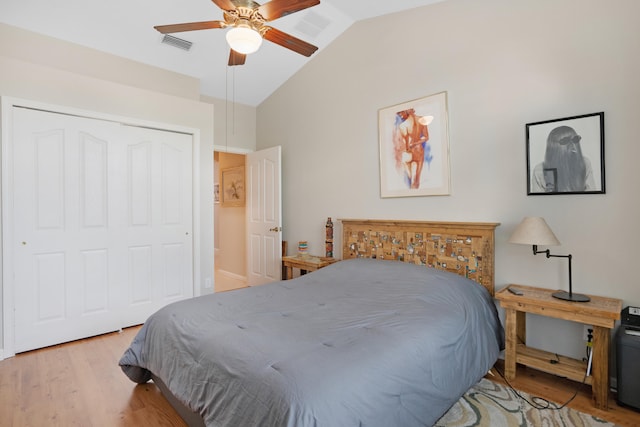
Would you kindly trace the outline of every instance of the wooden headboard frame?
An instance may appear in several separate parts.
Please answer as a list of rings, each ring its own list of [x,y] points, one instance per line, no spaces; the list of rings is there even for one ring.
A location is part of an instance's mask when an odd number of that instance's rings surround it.
[[[339,219],[343,227],[343,248],[342,259],[359,258],[389,259],[417,264],[449,271],[469,278],[483,285],[493,297],[495,291],[494,276],[495,266],[494,261],[495,245],[494,230],[500,223],[415,221],[403,220]]]

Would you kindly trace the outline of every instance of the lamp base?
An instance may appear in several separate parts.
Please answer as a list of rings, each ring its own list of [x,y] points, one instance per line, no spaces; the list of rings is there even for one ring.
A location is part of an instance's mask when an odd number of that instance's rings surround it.
[[[590,301],[590,297],[586,296],[586,295],[574,293],[569,294],[571,293],[564,291],[560,291],[552,294],[553,297],[564,300],[576,302],[588,302]]]

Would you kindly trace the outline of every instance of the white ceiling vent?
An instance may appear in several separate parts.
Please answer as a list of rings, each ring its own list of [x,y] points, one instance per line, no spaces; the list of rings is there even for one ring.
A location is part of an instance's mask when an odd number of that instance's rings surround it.
[[[315,38],[324,30],[328,27],[331,22],[329,19],[313,11],[308,11],[300,21],[296,24],[295,29],[302,34],[306,35],[310,37]]]
[[[186,51],[190,50],[193,44],[192,42],[182,39],[166,34],[163,37],[161,42],[169,45]]]

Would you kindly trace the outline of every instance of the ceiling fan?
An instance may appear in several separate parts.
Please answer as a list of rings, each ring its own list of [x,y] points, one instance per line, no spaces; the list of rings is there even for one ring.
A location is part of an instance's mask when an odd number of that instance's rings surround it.
[[[257,51],[261,44],[263,38],[307,57],[311,56],[318,48],[287,33],[266,25],[265,23],[319,4],[321,0],[272,0],[262,5],[250,0],[212,0],[223,12],[224,21],[208,21],[178,24],[155,26],[156,30],[163,34],[196,30],[226,28],[231,27],[226,36],[227,41],[231,48],[228,66],[243,65],[246,59],[246,55]]]

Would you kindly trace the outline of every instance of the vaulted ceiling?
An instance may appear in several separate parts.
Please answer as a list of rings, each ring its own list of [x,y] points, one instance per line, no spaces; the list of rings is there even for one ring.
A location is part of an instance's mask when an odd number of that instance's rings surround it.
[[[152,27],[158,25],[215,20],[223,20],[222,10],[209,0],[111,0],[107,1],[87,0],[1,0],[0,5],[0,22],[31,31],[197,78],[201,81],[201,94],[222,99],[232,93],[235,102],[257,106],[318,53],[308,58],[266,40],[257,52],[247,56],[245,65],[228,67],[229,50],[223,29],[214,29],[173,33],[172,35],[193,44],[188,51],[162,42],[164,37]],[[323,49],[357,21],[436,3],[443,0],[322,0],[319,5],[273,20],[269,25]]]

